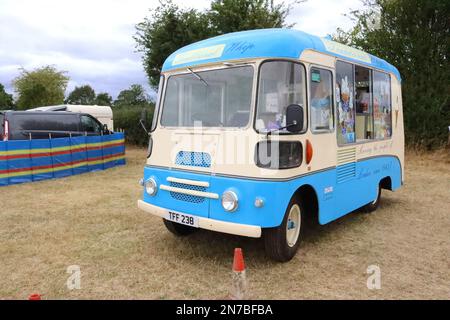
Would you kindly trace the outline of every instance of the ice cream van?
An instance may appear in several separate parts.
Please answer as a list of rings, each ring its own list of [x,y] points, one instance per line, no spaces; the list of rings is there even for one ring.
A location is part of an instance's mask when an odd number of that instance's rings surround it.
[[[397,69],[382,59],[348,46],[296,30],[266,29],[227,34],[188,45],[171,54],[163,64],[153,122],[148,129],[150,138],[148,156],[142,181],[143,195],[137,206],[148,213],[162,218],[167,229],[178,236],[188,235],[200,228],[229,234],[263,239],[267,254],[272,259],[284,262],[294,257],[302,238],[306,219],[311,219],[322,225],[335,220],[355,210],[370,212],[378,208],[382,189],[395,191],[404,184],[404,134],[400,75]]]

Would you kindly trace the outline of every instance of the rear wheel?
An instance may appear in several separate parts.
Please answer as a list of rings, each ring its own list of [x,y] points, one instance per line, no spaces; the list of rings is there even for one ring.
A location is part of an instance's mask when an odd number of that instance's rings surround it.
[[[164,224],[169,231],[173,234],[177,236],[186,236],[193,233],[199,229],[192,227],[180,224],[170,221],[163,219]]]
[[[280,226],[275,228],[269,228],[264,230],[264,237],[265,249],[268,256],[273,259],[280,262],[286,262],[292,259],[295,255],[301,241],[302,231],[304,227],[304,214],[305,212],[303,204],[294,197],[290,202],[286,210],[284,218]]]
[[[378,186],[376,198],[371,202],[367,204],[361,208],[363,212],[368,213],[374,212],[378,207],[380,202],[381,194],[381,184],[378,185]]]

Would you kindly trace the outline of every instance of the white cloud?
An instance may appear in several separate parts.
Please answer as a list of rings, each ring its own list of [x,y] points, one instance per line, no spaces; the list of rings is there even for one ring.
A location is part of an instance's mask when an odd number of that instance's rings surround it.
[[[115,96],[123,89],[134,83],[140,83],[149,89],[145,73],[142,66],[140,54],[135,52],[135,43],[132,37],[135,32],[135,25],[151,14],[148,10],[158,5],[158,0],[87,0],[69,1],[47,0],[1,0],[0,8],[0,83],[4,84],[8,91],[12,92],[11,81],[18,76],[20,67],[31,69],[45,65],[54,65],[60,70],[68,71],[71,80],[68,91],[78,85],[89,84],[98,92],[105,91]],[[321,36],[331,33],[339,26],[346,28],[350,26],[350,20],[342,15],[352,9],[362,7],[359,0],[310,0],[305,3],[297,5],[291,12],[287,22],[296,22],[295,28]],[[209,7],[209,0],[192,1],[187,5],[185,1],[176,0],[183,7],[193,7],[201,10]]]
[[[359,9],[363,7],[361,0],[310,0],[297,6],[292,10],[287,20],[290,23],[296,23],[295,28],[322,37],[334,33],[337,28],[339,27],[345,30],[349,29],[352,25],[351,20],[344,15],[347,14],[352,10]]]

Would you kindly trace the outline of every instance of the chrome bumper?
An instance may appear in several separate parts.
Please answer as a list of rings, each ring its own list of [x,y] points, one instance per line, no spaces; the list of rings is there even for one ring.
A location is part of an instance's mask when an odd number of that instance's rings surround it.
[[[199,221],[199,228],[225,233],[236,235],[249,237],[256,238],[260,238],[262,232],[261,227],[252,225],[240,224],[228,222],[201,217],[198,217]],[[152,205],[141,200],[138,200],[138,208],[146,212],[159,217],[164,218],[169,214],[169,210],[159,207]]]

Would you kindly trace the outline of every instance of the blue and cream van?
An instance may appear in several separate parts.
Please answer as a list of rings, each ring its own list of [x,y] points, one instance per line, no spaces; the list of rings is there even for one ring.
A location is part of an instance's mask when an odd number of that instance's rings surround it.
[[[177,235],[187,235],[199,228],[248,237],[263,238],[268,256],[279,261],[288,261],[295,255],[302,237],[305,219],[314,219],[321,224],[326,224],[356,209],[370,212],[377,208],[382,189],[397,190],[404,182],[404,140],[400,74],[397,69],[382,59],[350,47],[296,30],[266,29],[228,34],[195,43],[180,49],[169,56],[163,65],[156,107],[150,134],[148,158],[142,181],[143,197],[138,202],[139,209],[162,218],[168,230]]]

